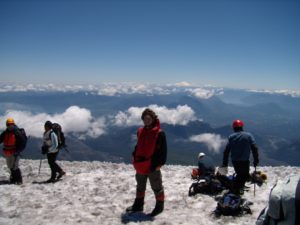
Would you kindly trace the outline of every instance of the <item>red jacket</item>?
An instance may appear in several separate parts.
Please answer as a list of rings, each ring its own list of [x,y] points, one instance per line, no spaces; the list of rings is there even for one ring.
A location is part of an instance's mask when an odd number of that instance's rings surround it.
[[[16,151],[16,136],[14,132],[13,131],[9,131],[5,133],[3,142],[3,146],[4,154],[5,156],[9,156],[13,155]]]
[[[146,175],[150,173],[151,171],[151,164],[153,156],[155,153],[157,145],[157,141],[159,133],[162,132],[160,128],[160,123],[158,119],[156,125],[152,128],[144,128],[146,127],[139,128],[137,136],[138,136],[137,144],[133,155],[133,161],[134,169],[135,167],[137,173]]]

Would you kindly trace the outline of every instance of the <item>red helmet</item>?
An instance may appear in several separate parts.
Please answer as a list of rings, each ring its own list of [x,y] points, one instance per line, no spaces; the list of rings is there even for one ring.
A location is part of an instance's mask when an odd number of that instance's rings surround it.
[[[244,124],[243,121],[239,120],[235,120],[234,122],[233,120],[232,127],[235,128],[243,128]]]

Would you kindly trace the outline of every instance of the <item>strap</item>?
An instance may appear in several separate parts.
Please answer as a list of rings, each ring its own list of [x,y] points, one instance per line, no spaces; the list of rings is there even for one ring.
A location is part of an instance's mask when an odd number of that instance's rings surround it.
[[[295,225],[299,225],[300,223],[300,179],[299,179],[296,190],[295,199]]]

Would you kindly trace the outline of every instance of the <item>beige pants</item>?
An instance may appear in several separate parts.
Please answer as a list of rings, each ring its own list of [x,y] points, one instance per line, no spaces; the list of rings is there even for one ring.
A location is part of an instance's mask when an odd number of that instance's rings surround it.
[[[7,165],[8,168],[13,170],[17,170],[19,167],[19,162],[20,158],[19,154],[18,156],[10,155],[12,156],[5,156]]]
[[[164,190],[162,182],[162,175],[160,170],[156,171],[155,171],[147,175],[136,174],[137,188],[137,192],[144,193],[146,189],[147,179],[149,178],[150,183],[151,187],[155,194],[156,195],[162,194]]]

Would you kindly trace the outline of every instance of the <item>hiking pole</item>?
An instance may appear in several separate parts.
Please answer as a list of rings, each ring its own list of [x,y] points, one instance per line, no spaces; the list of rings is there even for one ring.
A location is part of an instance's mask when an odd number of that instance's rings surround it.
[[[39,169],[38,171],[38,175],[39,177],[40,173],[42,163],[42,159],[40,159]]]
[[[255,198],[256,190],[256,181],[254,181],[254,196]],[[254,166],[254,173],[256,177],[256,166]]]
[[[66,145],[65,147],[62,148],[64,148],[66,152],[70,153]]]

